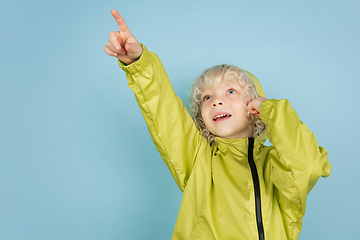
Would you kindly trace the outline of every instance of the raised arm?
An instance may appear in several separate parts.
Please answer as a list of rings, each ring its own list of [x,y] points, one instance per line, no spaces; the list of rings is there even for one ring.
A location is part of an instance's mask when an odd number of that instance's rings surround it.
[[[198,129],[180,98],[177,97],[173,89],[163,66],[157,55],[147,50],[145,46],[139,43],[130,32],[124,20],[116,10],[112,10],[112,14],[118,24],[120,32],[111,32],[109,35],[110,40],[103,50],[109,55],[118,58],[120,67],[126,72],[129,87],[133,91],[147,125],[153,141],[160,154],[180,189],[183,191],[192,172],[198,153],[206,149],[210,151],[210,147],[206,139],[202,137],[201,133]]]
[[[107,44],[104,48],[104,51],[109,55],[115,57],[124,63],[130,64],[138,60],[142,53],[142,48],[140,44],[137,40],[131,33],[125,21],[122,17],[115,8],[111,13],[115,20],[118,25],[119,31],[110,32],[109,36],[109,40]]]

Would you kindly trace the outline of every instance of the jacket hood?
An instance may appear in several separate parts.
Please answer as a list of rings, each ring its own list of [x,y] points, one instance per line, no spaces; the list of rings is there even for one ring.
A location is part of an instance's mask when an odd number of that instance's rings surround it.
[[[266,98],[265,92],[264,91],[258,79],[251,73],[247,71],[246,71],[250,76],[251,80],[255,86],[258,96],[259,95]]]
[[[264,91],[258,79],[251,73],[247,71],[246,71],[250,76],[251,80],[255,86],[258,95],[259,95],[266,98],[265,92]],[[255,143],[259,142],[260,144],[264,144],[267,138],[267,128],[265,128],[261,134],[255,139]]]

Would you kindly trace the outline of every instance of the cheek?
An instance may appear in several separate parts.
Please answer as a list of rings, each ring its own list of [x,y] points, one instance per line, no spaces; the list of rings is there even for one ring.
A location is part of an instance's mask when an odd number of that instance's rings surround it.
[[[246,110],[248,104],[247,102],[248,96],[245,94],[241,94],[238,99],[237,102],[237,104],[241,105],[242,108]]]
[[[201,108],[201,115],[204,123],[207,124],[209,121],[209,116],[210,118],[209,113],[210,115],[209,111],[209,108],[205,103]]]
[[[201,110],[201,115],[204,121],[206,118],[205,119],[206,111],[206,110],[202,105]]]

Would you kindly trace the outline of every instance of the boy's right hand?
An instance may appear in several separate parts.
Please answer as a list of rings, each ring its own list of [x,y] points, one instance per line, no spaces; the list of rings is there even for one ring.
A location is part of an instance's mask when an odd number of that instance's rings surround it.
[[[104,48],[104,51],[109,55],[115,57],[126,64],[130,64],[138,60],[142,53],[142,47],[136,39],[131,33],[124,20],[117,10],[113,9],[111,12],[114,18],[118,25],[120,31],[110,32],[109,36],[109,40],[107,44]]]

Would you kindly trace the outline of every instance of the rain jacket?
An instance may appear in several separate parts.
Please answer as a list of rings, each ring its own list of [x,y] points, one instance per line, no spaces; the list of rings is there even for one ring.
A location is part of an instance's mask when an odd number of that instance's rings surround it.
[[[183,194],[181,205],[172,238],[174,240],[186,240],[269,239],[273,240],[298,239],[305,210],[307,195],[314,186],[320,176],[325,177],[329,176],[331,167],[327,159],[327,151],[318,145],[313,133],[300,120],[288,101],[272,99],[264,101],[260,108],[260,117],[267,126],[267,130],[255,139],[251,138],[227,139],[217,137],[217,144],[210,145],[192,119],[183,103],[175,94],[165,71],[158,57],[143,46],[143,53],[139,60],[127,66],[119,61],[120,67],[126,72],[129,86],[133,91],[149,129],[153,142]],[[259,95],[266,96],[256,78],[251,74]],[[267,136],[272,146],[264,146]]]

